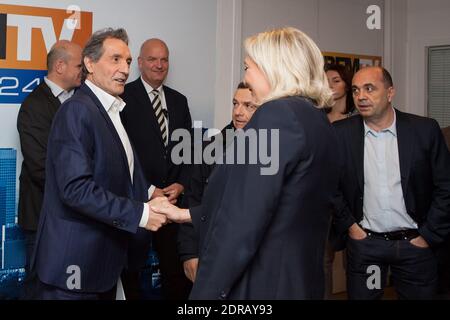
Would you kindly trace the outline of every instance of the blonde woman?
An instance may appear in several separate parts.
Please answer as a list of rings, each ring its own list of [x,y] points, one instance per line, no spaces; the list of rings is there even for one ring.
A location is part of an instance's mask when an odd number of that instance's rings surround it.
[[[153,210],[165,213],[174,221],[192,220],[200,240],[199,268],[190,298],[195,299],[323,299],[324,288],[323,260],[331,209],[331,198],[337,185],[338,171],[333,147],[336,143],[334,132],[325,114],[318,107],[330,104],[332,97],[324,70],[324,62],[320,51],[312,40],[298,29],[284,28],[261,33],[245,40],[246,55],[244,80],[251,90],[255,100],[260,106],[244,129],[246,133],[256,131],[259,143],[268,143],[270,155],[279,157],[278,169],[274,174],[264,175],[261,170],[266,166],[261,160],[256,163],[218,165],[210,179],[201,206],[183,210],[172,206],[166,201],[157,206],[152,206]],[[274,137],[277,130],[279,138],[275,147],[269,140]],[[246,151],[252,150],[248,143]]]

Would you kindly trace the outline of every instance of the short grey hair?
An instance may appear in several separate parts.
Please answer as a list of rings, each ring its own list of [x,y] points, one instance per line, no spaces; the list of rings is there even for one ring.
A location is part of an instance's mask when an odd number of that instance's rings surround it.
[[[126,30],[122,28],[115,29],[111,28],[106,28],[97,31],[93,34],[86,44],[84,48],[82,53],[83,69],[83,79],[85,79],[88,73],[88,71],[84,63],[84,58],[87,57],[94,62],[100,61],[99,60],[104,53],[103,44],[106,39],[118,39],[124,41],[128,46],[129,39]]]
[[[48,72],[52,72],[54,68],[57,61],[61,60],[67,63],[70,57],[70,55],[68,51],[69,49],[70,42],[66,40],[62,40],[57,42],[56,42],[51,48],[47,55],[47,68]]]

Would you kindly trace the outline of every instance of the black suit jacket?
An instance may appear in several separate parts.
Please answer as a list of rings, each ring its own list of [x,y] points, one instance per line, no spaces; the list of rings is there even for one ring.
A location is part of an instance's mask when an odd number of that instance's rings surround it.
[[[135,148],[144,171],[144,174],[148,182],[159,188],[164,188],[176,182],[186,186],[189,178],[189,171],[187,166],[183,165],[174,165],[171,159],[170,154],[173,147],[176,143],[169,141],[168,147],[166,148],[162,139],[161,132],[150,100],[140,77],[136,80],[126,85],[125,90],[122,97],[126,103],[125,109],[121,112],[121,119],[129,137]],[[192,125],[191,118],[186,97],[180,93],[166,86],[163,86],[168,111],[169,125],[169,138],[175,129],[183,128],[190,131]]]
[[[53,95],[47,84],[43,81],[40,85],[31,92],[21,105],[17,120],[17,128],[19,133],[22,153],[24,158],[20,177],[20,185],[18,211],[19,224],[24,230],[36,231],[42,205],[45,181],[45,165],[48,139],[53,119],[60,105],[60,101]]]
[[[401,180],[403,195],[407,211],[411,218],[419,225],[419,232],[428,243],[433,246],[441,242],[450,231],[450,156],[438,124],[435,120],[401,112],[396,109],[396,122]],[[361,221],[363,217],[364,175],[364,126],[362,117],[358,115],[335,123],[342,157],[342,163],[339,192],[336,197],[336,212],[333,222],[333,227],[337,233],[345,236],[349,227],[353,224]]]
[[[326,116],[309,101],[300,97],[291,97],[268,102],[260,107],[246,126],[245,131],[252,129],[279,130],[279,140],[269,148],[274,159],[279,154],[278,169],[273,175],[261,175],[260,168],[267,167],[260,162],[248,165],[234,164],[217,165],[211,175],[200,206],[190,210],[194,226],[199,233],[200,260],[199,267],[190,298],[199,299],[322,299],[324,286],[323,265],[324,250],[332,209],[332,197],[338,184],[338,167],[333,158],[333,146],[337,143],[333,129]],[[260,139],[267,140],[262,131],[257,131]],[[231,145],[225,152],[230,152]]]
[[[192,207],[199,206],[202,201],[204,191],[207,185],[208,185],[209,177],[214,169],[215,164],[208,164],[203,162],[199,164],[192,165],[191,174],[191,178],[186,188],[184,207]],[[192,224],[193,223],[185,223],[180,225],[178,235],[178,244],[177,248],[181,261],[185,261],[194,258],[198,258],[198,242],[197,233]],[[227,145],[226,136],[226,130],[235,130],[232,122],[224,128],[223,128],[220,134],[223,142],[223,150],[225,150]],[[214,136],[211,141],[203,144],[203,150],[211,143],[214,141],[216,136]]]

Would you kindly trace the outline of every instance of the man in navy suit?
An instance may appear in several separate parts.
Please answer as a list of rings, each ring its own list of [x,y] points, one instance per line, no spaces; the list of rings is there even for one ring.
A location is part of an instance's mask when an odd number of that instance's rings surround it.
[[[127,255],[130,239],[145,229],[155,231],[168,221],[166,216],[154,213],[146,203],[148,199],[148,186],[143,176],[139,162],[121,122],[119,113],[126,104],[118,97],[123,91],[128,76],[131,59],[126,31],[122,29],[104,29],[93,34],[83,51],[83,71],[86,81],[70,100],[64,103],[56,114],[49,137],[45,191],[38,231],[34,261],[39,279],[39,299],[114,299],[120,274],[127,264]]]
[[[127,85],[122,96],[127,105],[121,115],[124,126],[135,148],[147,182],[152,185],[150,191],[152,198],[165,195],[172,203],[180,205],[182,196],[189,179],[188,166],[184,164],[176,165],[171,161],[171,151],[175,144],[170,138],[173,132],[177,129],[191,130],[191,118],[186,97],[177,91],[163,84],[169,71],[169,50],[166,44],[160,39],[149,39],[142,44],[138,61],[141,77]],[[165,226],[153,235],[153,243],[159,257],[162,282],[162,294],[165,299],[186,299],[189,293],[191,284],[184,274],[181,262],[178,257],[176,243],[178,228],[178,224],[170,224]],[[138,287],[139,279],[139,266],[136,264],[137,270],[128,269],[126,273],[125,289],[129,297],[140,298]]]
[[[362,68],[354,75],[352,86],[353,96],[359,115],[335,123],[344,160],[341,172],[340,191],[336,199],[337,209],[333,227],[347,236],[347,286],[349,299],[378,299],[382,297],[389,269],[396,289],[401,299],[431,299],[436,292],[437,278],[437,260],[434,251],[450,232],[450,156],[438,124],[435,120],[401,112],[391,107],[395,91],[389,71],[379,67]]]

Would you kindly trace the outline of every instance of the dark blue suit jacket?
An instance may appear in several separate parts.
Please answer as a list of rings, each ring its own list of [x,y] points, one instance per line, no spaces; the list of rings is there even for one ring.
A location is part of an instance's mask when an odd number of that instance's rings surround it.
[[[262,161],[251,165],[230,164],[222,165],[218,164],[211,175],[200,206],[190,210],[194,226],[199,234],[199,267],[190,298],[201,299],[322,299],[324,290],[323,259],[332,208],[332,197],[338,184],[338,166],[335,161],[333,147],[337,142],[333,129],[324,113],[316,108],[310,101],[300,97],[289,97],[268,102],[257,110],[245,128],[246,132],[250,129],[279,129],[279,142],[269,153],[279,153],[279,171],[273,175],[261,175]],[[259,139],[263,141],[268,138],[258,130]],[[252,150],[247,144],[246,151]],[[229,146],[225,153],[230,154]]]
[[[39,278],[42,282],[67,290],[67,280],[71,273],[67,273],[69,266],[79,266],[81,273],[81,292],[105,292],[115,285],[123,268],[127,266],[127,252],[130,239],[136,234],[143,210],[143,202],[147,200],[147,187],[136,153],[134,157],[134,175],[132,184],[125,152],[120,139],[106,111],[92,91],[84,84],[68,101],[61,106],[55,117],[49,138],[46,168],[46,179],[44,200],[38,230],[34,261]]]

